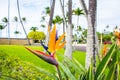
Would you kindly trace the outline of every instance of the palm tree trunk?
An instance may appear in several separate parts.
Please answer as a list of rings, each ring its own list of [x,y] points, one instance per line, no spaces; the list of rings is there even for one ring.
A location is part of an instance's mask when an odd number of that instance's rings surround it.
[[[19,6],[19,0],[17,0],[17,4],[18,14],[20,21],[21,24],[25,34],[27,38],[28,44],[31,45],[28,37],[24,26],[21,18]]]
[[[66,45],[65,56],[66,56],[71,59],[72,59],[72,0],[69,0],[68,3],[68,26],[66,28]]]
[[[50,17],[48,25],[48,30],[49,28],[50,26],[50,30],[51,29],[53,17],[54,13],[55,1],[56,0],[52,0],[52,4],[50,12]],[[48,45],[49,37],[49,32],[47,31],[46,39],[45,43],[46,47]]]
[[[95,75],[96,69],[96,37],[95,39],[96,31],[96,27],[95,29],[96,25],[96,10],[97,4],[97,0],[89,0],[89,10],[88,14],[89,24],[89,28],[91,28],[91,34],[88,35],[90,38],[89,42],[91,39],[92,43],[91,45],[92,45],[90,53],[91,51],[93,55],[93,71]]]
[[[88,11],[84,0],[79,0],[82,7],[87,20],[88,22]]]
[[[63,19],[63,33],[65,33],[65,23]],[[65,14],[64,9],[64,0],[63,1],[63,7],[62,5],[63,9],[63,14]]]
[[[87,45],[86,58],[86,62],[85,63],[86,69],[88,69],[91,62],[91,58],[93,54],[94,59],[94,63],[96,63],[95,58],[96,58],[94,54],[95,54],[96,51],[98,55],[99,58],[98,50],[99,51],[98,47],[99,47],[98,39],[97,36],[95,26],[96,28],[96,3],[97,3],[95,0],[95,4],[93,0],[94,5],[90,5],[92,1],[90,0],[89,3],[89,11],[88,11],[85,3],[84,0],[79,0],[84,11],[84,13],[86,17],[88,24],[87,39]],[[93,16],[90,15],[94,14],[93,15]],[[95,67],[95,64],[94,65]]]
[[[8,43],[10,46],[10,0],[8,0],[8,23],[7,21],[8,29]]]
[[[60,4],[62,12],[64,23],[66,26],[67,28],[67,22],[65,16],[64,7],[64,3],[63,4],[62,6],[62,1],[61,0],[59,0],[60,2]],[[63,0],[63,2],[65,1]]]
[[[2,39],[2,30],[0,30],[0,36]]]
[[[63,0],[63,5],[61,0],[58,1],[60,1],[61,11],[62,9],[63,21],[63,33],[65,33],[65,29],[67,26],[67,22],[65,17],[64,4],[64,0]],[[65,36],[64,39],[65,41]],[[65,27],[65,25],[66,25],[66,26]]]

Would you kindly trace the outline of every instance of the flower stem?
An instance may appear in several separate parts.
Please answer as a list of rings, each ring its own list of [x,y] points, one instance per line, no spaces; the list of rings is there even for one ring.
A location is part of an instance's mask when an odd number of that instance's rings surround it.
[[[60,80],[62,80],[62,78],[59,67],[58,65],[56,66],[58,74]]]

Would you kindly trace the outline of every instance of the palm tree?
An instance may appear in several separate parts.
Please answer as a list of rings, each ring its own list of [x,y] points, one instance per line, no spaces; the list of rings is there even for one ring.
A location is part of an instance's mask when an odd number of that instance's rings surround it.
[[[32,27],[29,29],[35,32],[37,29],[38,31],[38,27]]]
[[[10,24],[9,26],[10,22],[10,0],[8,0],[8,19],[7,21],[7,17],[5,21],[7,22],[8,32],[8,44],[10,44]]]
[[[0,33],[2,38],[2,30],[7,26],[5,26],[1,24],[0,25]]]
[[[45,21],[45,16],[42,16],[40,22],[41,22],[43,23],[39,26],[43,28],[43,32],[44,31],[45,25],[43,24]]]
[[[68,26],[66,28],[66,45],[65,56],[69,57],[68,58],[72,59],[72,0],[68,0]]]
[[[50,12],[50,16],[48,25],[48,29],[49,31],[49,26],[51,30],[52,22],[54,13],[55,1],[57,0],[52,0],[52,3]],[[49,37],[49,32],[47,32],[46,38],[45,45],[48,45]]]
[[[23,29],[28,41],[29,46],[30,44],[30,42],[28,38],[27,33],[23,24],[20,13],[19,4],[19,0],[17,0],[17,5],[18,13],[20,21],[21,24]],[[25,21],[27,19],[22,19]]]
[[[79,16],[84,14],[82,9],[76,8],[78,9],[73,10],[73,14],[76,15],[77,15],[77,28],[79,25]]]
[[[6,18],[5,16],[2,20],[2,22],[3,22],[7,24],[8,22],[7,16]]]
[[[67,28],[67,21],[65,16],[64,5],[64,0],[63,1],[59,0],[62,12],[63,18],[63,32],[65,32],[65,24],[66,26]],[[62,2],[63,2],[63,3],[62,4]]]
[[[45,27],[45,26],[46,25],[42,24],[39,26],[43,28],[43,32]]]
[[[19,34],[18,27],[18,20],[17,16],[14,17],[14,21],[16,24],[16,29],[14,33],[17,34]],[[17,36],[16,35],[16,37],[17,37]]]
[[[10,44],[10,31],[9,20],[8,21],[9,17],[7,20],[7,17],[5,17],[2,19],[2,23],[3,21],[8,28],[7,33],[8,31],[8,44]],[[10,0],[8,0],[8,1],[9,1]],[[8,12],[8,14],[9,14],[9,13]]]
[[[58,15],[54,17],[56,18],[54,19],[53,20],[53,24],[57,24],[55,23],[61,24],[63,22],[63,18],[62,18]]]
[[[92,52],[93,58],[93,71],[95,75],[96,69],[96,37],[95,39],[96,32],[96,28],[95,30],[96,24],[96,12],[97,0],[89,0],[89,7],[88,16],[89,20],[88,18],[89,21],[88,34],[89,39],[88,37],[89,41],[91,41],[90,44],[92,45],[91,48],[92,51],[89,52]],[[89,31],[90,31],[90,32],[89,33]]]
[[[46,16],[47,14],[50,15],[50,7],[46,7],[45,10]]]
[[[22,17],[22,21],[26,23],[27,19],[26,21],[26,17]]]
[[[114,29],[117,29],[118,27],[119,26],[115,26]]]
[[[99,49],[98,51],[98,44],[97,40],[99,39],[97,39],[96,28],[95,30],[96,26],[96,8],[97,0],[89,0],[89,9],[88,11],[84,0],[79,0],[83,9],[85,15],[88,23],[87,38],[87,44],[86,59],[86,64],[85,65],[87,69],[88,69],[91,62],[91,58],[93,54],[93,62],[94,72],[95,74],[96,58],[95,60],[96,57],[95,52],[98,54]]]
[[[15,34],[17,39],[18,36],[17,35],[21,33],[19,31],[15,31],[14,34]]]

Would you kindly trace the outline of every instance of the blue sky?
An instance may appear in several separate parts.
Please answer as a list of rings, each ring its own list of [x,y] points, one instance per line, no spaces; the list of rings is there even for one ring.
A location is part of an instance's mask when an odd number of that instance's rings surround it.
[[[97,29],[98,31],[103,32],[104,28],[108,25],[111,27],[108,29],[112,31],[115,26],[120,26],[120,10],[119,6],[120,4],[120,0],[98,0],[97,9]],[[43,30],[43,29],[39,27],[40,25],[41,24],[40,21],[41,16],[46,15],[42,13],[45,9],[45,7],[50,6],[50,0],[19,0],[20,2],[20,4],[21,16],[26,17],[27,21],[27,23],[25,25],[27,32],[27,34],[30,30],[31,25],[32,26],[36,26],[40,28],[39,29],[39,30]],[[13,18],[14,16],[18,16],[17,9],[16,0],[9,0],[11,1],[10,6],[10,23],[11,21],[10,25],[11,29],[10,31],[11,33],[11,37],[15,37],[14,30],[15,32],[15,23],[13,22]],[[7,6],[8,0],[1,0],[0,3],[0,23],[2,23],[1,20],[5,15],[7,18]],[[56,0],[55,11],[55,15],[62,15],[61,13],[61,9],[59,4],[59,0]],[[86,19],[84,16],[80,16],[80,20],[79,23],[82,27],[87,28],[87,24]],[[74,9],[78,7],[82,8],[81,7],[79,1],[80,0],[73,0],[73,7]],[[21,33],[22,34],[18,36],[20,37],[25,37],[24,33],[20,25],[18,29],[19,29]],[[3,37],[5,37],[8,35],[6,34],[7,28],[2,31],[3,33]],[[74,15],[73,18],[73,23],[76,24],[77,19]],[[60,29],[59,33],[63,32],[61,31],[63,30],[59,28],[62,26],[58,26],[58,29]],[[47,21],[44,23],[47,25],[49,17],[47,17]],[[86,4],[88,5],[88,0],[86,0]],[[48,31],[45,29],[44,29],[44,32]],[[67,0],[64,1],[67,2]]]

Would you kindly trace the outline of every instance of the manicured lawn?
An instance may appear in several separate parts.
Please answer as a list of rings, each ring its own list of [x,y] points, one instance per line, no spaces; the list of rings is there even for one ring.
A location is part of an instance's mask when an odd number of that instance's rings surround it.
[[[0,53],[5,53],[11,56],[15,57],[19,57],[21,60],[29,62],[35,65],[36,66],[41,67],[49,71],[55,72],[54,66],[51,65],[47,63],[40,59],[36,56],[24,48],[24,46],[10,45],[0,45]],[[82,65],[84,65],[85,59],[85,53],[84,52],[74,51],[73,53],[73,57],[79,61]],[[57,51],[56,55],[57,53],[57,58],[60,62],[62,58],[61,59],[61,55],[65,54],[64,53],[64,49],[60,49],[62,50]],[[39,50],[43,51],[43,48],[38,46],[27,46],[32,49]]]

